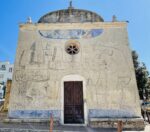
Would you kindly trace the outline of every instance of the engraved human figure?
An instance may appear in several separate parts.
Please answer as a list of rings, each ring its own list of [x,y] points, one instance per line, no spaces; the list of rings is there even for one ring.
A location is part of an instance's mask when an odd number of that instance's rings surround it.
[[[130,71],[127,71],[126,69],[129,69],[127,64],[126,63],[125,59],[121,53],[117,50],[113,49],[107,49],[103,48],[103,50],[99,50],[99,55],[97,55],[95,56],[96,60],[95,60],[98,64],[99,66],[94,68],[96,68],[98,70],[97,68],[99,68],[99,75],[97,79],[96,88],[96,92],[98,104],[99,104],[99,100],[98,99],[101,94],[109,95],[111,93],[107,92],[113,90],[110,88],[116,88],[117,91],[120,92],[120,95],[118,97],[116,94],[116,99],[113,99],[112,102],[117,104],[118,100],[124,99],[123,98],[122,94],[123,90],[121,89],[125,88],[125,84],[127,89],[127,86],[130,82]],[[125,68],[126,72],[127,73],[122,73],[121,71],[123,67],[124,70]],[[119,57],[119,62],[123,63],[122,64],[118,64],[117,58],[118,59]],[[107,102],[107,98],[105,98],[105,102]],[[111,91],[114,92],[114,96],[116,91],[115,91]],[[108,106],[111,106],[109,103]],[[107,97],[106,95],[105,97]],[[108,102],[110,102],[109,100]],[[120,84],[121,83],[123,84]]]

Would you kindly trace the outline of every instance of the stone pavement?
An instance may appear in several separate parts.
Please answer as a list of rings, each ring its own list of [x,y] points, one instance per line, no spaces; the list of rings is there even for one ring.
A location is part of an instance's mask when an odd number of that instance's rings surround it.
[[[0,113],[0,132],[49,132],[49,123],[37,123],[39,124],[35,123],[3,123],[3,119],[7,118],[6,117],[6,114],[4,114]],[[52,132],[117,132],[117,130],[115,129],[105,129],[103,128],[93,129],[89,127],[79,126],[57,126],[59,127],[54,127],[54,131]],[[150,125],[147,124],[145,130],[146,131],[122,131],[125,132],[150,132]]]
[[[147,124],[144,131],[122,131],[125,132],[150,132],[150,123],[149,125]]]
[[[11,124],[13,123],[10,124],[0,123],[0,132],[37,132],[35,131],[40,132],[49,132],[49,126],[48,124],[42,125],[44,124],[39,125],[31,123],[29,124],[25,123],[27,124],[15,124],[17,123],[13,124],[15,123]],[[93,129],[88,127],[80,126],[56,126],[58,127],[54,127],[54,132],[100,132],[98,131],[105,132],[116,132],[116,129]]]
[[[47,124],[43,125],[45,124],[38,125],[34,123],[33,125],[33,123],[27,124],[28,123],[24,124],[15,124],[17,123],[6,124],[1,122],[0,125],[0,132],[49,132],[49,125]],[[57,126],[59,127],[55,127],[53,132],[117,132],[117,130],[115,129],[105,129],[103,128],[93,129],[89,127],[79,126]],[[150,132],[150,125],[147,125],[145,129],[145,131],[125,131],[125,130],[122,132]]]

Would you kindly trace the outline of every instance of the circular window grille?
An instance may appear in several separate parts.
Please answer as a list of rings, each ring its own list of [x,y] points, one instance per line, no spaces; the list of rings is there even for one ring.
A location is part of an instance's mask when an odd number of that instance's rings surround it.
[[[74,55],[78,53],[79,51],[79,46],[77,44],[71,43],[67,45],[66,48],[66,52],[71,55]]]

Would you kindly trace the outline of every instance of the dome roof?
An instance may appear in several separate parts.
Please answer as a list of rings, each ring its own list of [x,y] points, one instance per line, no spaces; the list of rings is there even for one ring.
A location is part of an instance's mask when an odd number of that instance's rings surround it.
[[[43,16],[39,19],[38,23],[75,23],[90,22],[104,22],[103,18],[97,14],[93,12],[85,10],[77,9],[72,8],[74,7],[70,7],[67,9],[59,10],[52,12],[49,13]]]

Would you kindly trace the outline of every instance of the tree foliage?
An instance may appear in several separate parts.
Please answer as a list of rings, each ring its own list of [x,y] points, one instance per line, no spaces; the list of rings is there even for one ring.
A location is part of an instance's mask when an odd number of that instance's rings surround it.
[[[138,53],[137,55],[136,51],[132,51],[133,62],[135,70],[136,77],[137,83],[138,88],[139,92],[140,99],[148,99],[150,96],[150,82],[149,73],[147,69],[145,64],[140,62],[139,63],[138,57]]]

